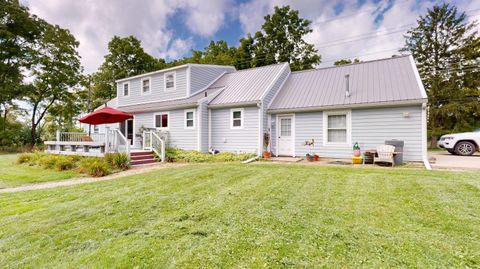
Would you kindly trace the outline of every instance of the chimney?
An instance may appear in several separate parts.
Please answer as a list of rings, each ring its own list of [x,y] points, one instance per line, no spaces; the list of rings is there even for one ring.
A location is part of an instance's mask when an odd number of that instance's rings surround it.
[[[346,97],[350,97],[351,93],[350,94],[349,81],[349,74],[346,74],[345,77],[345,91],[346,89],[345,95]]]

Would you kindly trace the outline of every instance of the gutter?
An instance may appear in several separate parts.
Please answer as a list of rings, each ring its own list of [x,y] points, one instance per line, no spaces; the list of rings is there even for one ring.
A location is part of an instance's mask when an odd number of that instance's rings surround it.
[[[422,104],[426,103],[427,99],[411,99],[413,100],[397,101],[390,101],[370,103],[346,104],[331,105],[323,106],[301,107],[295,108],[273,109],[269,109],[267,113],[272,114],[282,113],[305,112],[311,112],[329,110],[337,109],[356,108],[373,108],[377,107],[398,106],[403,106],[415,104]]]
[[[239,107],[243,107],[258,106],[258,105],[260,101],[248,101],[244,102],[227,103],[221,104],[209,104],[209,108],[213,109],[222,108]]]

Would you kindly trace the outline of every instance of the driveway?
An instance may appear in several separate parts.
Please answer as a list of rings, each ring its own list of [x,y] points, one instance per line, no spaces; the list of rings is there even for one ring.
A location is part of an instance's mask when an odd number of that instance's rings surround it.
[[[452,155],[445,151],[436,151],[434,152],[429,152],[429,159],[435,158],[435,164],[432,160],[431,163],[433,169],[437,168],[456,169],[480,169],[480,155],[478,152],[471,156],[462,156]]]

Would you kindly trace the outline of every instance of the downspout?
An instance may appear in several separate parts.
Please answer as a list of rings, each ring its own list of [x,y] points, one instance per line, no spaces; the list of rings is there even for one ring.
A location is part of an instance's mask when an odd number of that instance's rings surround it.
[[[432,170],[432,168],[430,164],[428,159],[427,142],[427,117],[426,113],[427,105],[428,104],[424,103],[422,105],[422,115],[421,113],[422,119],[421,118],[422,128],[422,157],[424,165],[427,170]]]

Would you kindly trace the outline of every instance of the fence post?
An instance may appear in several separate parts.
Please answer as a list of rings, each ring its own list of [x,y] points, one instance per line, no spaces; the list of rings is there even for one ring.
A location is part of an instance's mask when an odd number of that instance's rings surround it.
[[[60,140],[60,130],[57,130],[56,133],[56,141],[59,142]]]
[[[105,128],[105,152],[108,153],[109,151],[109,137],[110,129],[107,125]]]

